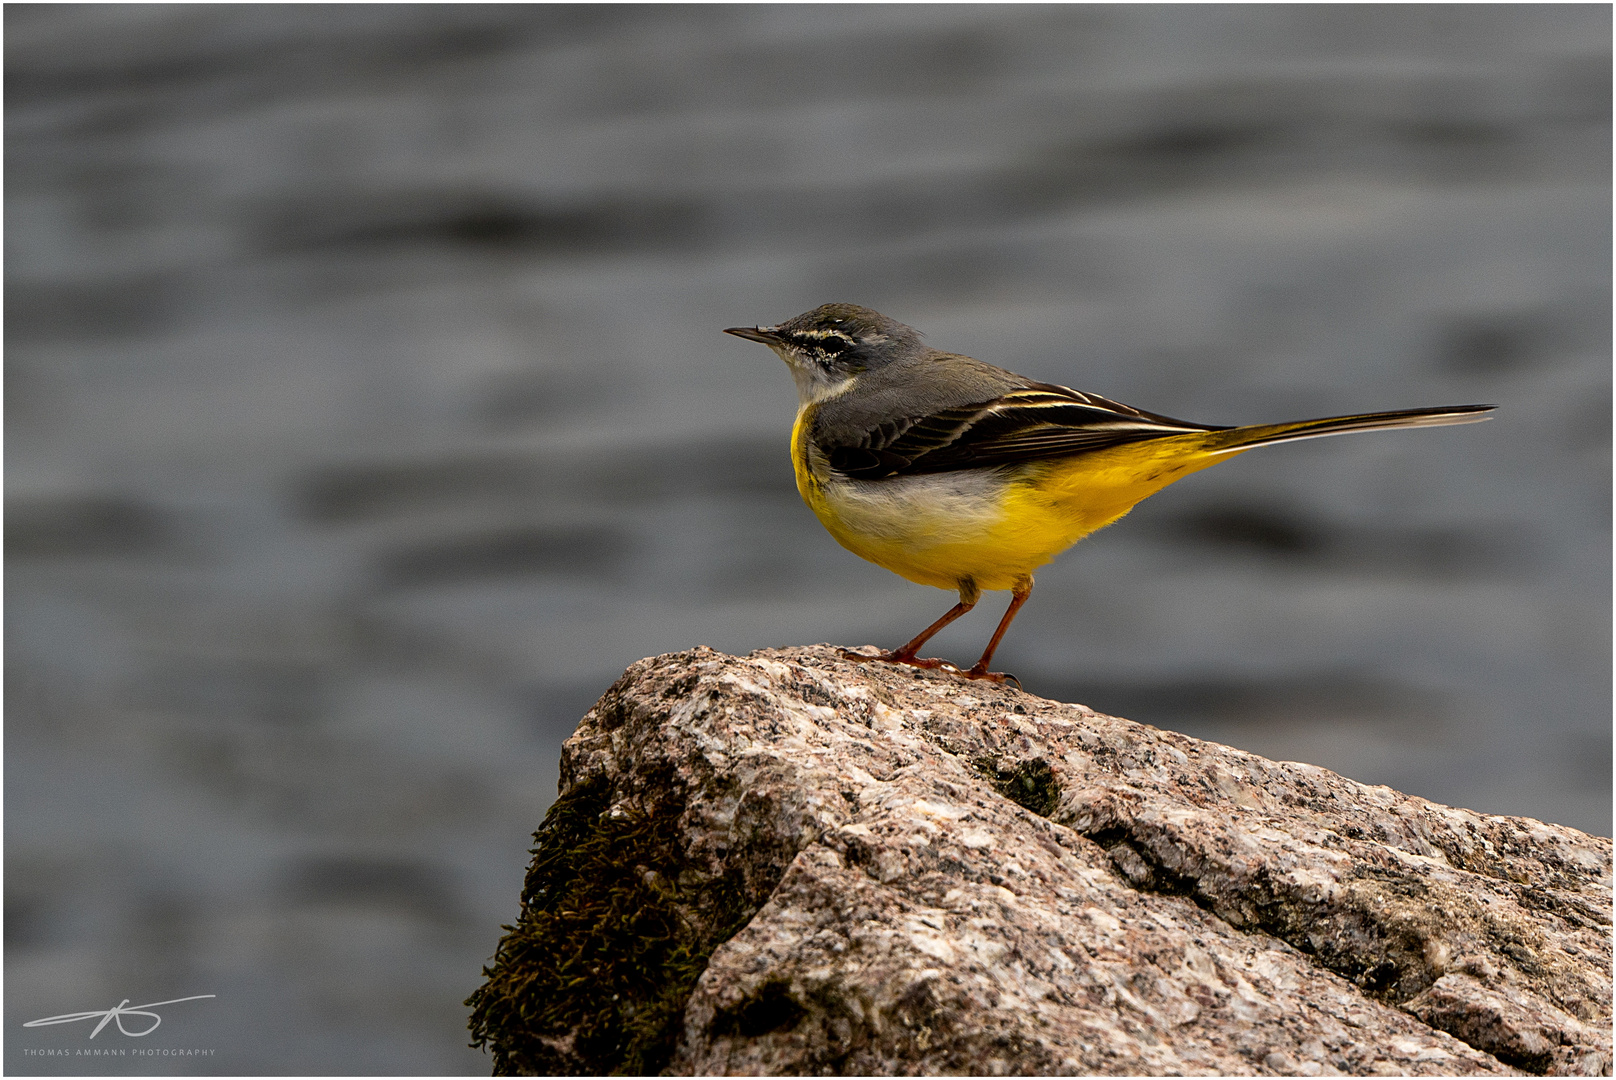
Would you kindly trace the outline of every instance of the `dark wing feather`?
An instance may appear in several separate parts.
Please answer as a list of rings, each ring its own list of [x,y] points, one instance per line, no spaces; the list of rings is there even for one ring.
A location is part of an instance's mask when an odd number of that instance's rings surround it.
[[[856,444],[826,447],[831,467],[849,477],[868,480],[997,466],[1068,456],[1163,436],[1223,429],[1156,416],[1095,395],[1047,384],[1029,384],[993,400],[940,410],[928,415],[885,422],[866,432]]]

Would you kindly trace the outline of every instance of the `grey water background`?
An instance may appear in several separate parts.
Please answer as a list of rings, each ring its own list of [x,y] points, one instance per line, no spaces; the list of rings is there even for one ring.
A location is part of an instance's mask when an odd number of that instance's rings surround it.
[[[634,659],[681,648],[902,642],[954,602],[838,549],[796,497],[785,447],[795,396],[780,361],[720,328],[783,319],[830,299],[862,302],[922,328],[932,343],[1173,416],[1229,425],[1420,405],[1497,402],[1490,424],[1303,443],[1254,453],[1182,482],[1048,567],[999,655],[1032,691],[1467,807],[1610,832],[1610,9],[1604,6],[1169,7],[15,6],[6,7],[6,1070],[11,1073],[485,1073],[489,1059],[466,1046],[462,1003],[516,907],[530,834],[554,796],[558,748],[592,700]],[[209,992],[217,999],[170,1007],[147,1040],[24,1020]],[[938,655],[973,660],[1008,599],[998,593],[936,641]],[[212,1057],[41,1057],[89,1046],[213,1049]]]

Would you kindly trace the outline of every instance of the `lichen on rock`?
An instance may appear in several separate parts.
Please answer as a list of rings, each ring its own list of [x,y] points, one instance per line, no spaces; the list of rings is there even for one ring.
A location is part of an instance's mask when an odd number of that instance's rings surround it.
[[[473,1034],[500,1073],[1438,1074],[1610,1073],[1611,842],[1562,827],[1453,809],[1301,764],[1282,763],[1002,687],[914,669],[847,663],[828,647],[766,650],[741,659],[702,648],[636,663],[584,718],[564,749],[561,795],[539,832],[519,914],[471,1001]]]

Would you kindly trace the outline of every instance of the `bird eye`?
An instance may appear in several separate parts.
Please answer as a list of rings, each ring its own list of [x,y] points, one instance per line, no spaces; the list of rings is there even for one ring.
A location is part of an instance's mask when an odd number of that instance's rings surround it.
[[[827,336],[817,343],[819,348],[827,354],[836,355],[848,348],[850,343],[846,340],[838,336]]]

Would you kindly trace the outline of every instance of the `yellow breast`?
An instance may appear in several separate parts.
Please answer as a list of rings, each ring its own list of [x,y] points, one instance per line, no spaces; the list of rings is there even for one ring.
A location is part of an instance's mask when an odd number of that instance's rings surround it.
[[[1202,451],[1202,433],[1147,441],[1048,462],[869,481],[853,480],[833,473],[808,438],[814,406],[801,408],[792,432],[792,457],[800,496],[836,540],[855,554],[918,583],[954,590],[966,581],[983,590],[1009,590],[1084,536],[1124,516],[1133,505],[1181,477],[1232,455],[1210,456]]]

